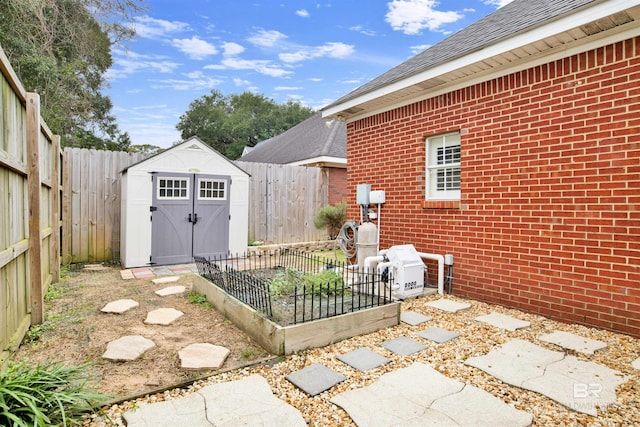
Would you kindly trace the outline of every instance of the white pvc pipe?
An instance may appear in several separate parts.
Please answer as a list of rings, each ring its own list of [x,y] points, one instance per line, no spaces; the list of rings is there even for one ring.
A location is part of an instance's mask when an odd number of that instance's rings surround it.
[[[376,256],[370,256],[365,258],[364,261],[364,272],[367,273],[371,270],[371,267],[374,262],[376,263],[384,260],[384,258],[381,254]]]
[[[381,272],[384,268],[389,267],[390,269],[389,277],[389,281],[392,282],[393,280],[393,276],[391,273],[391,268],[394,264],[391,262],[382,262],[377,264],[377,270],[376,270],[379,275],[383,273]],[[390,288],[393,290],[397,290],[401,287],[397,284],[395,284],[391,283]]]
[[[444,256],[437,254],[433,254],[418,252],[418,255],[422,258],[433,260],[436,260],[438,263],[438,292],[440,295],[444,295]]]

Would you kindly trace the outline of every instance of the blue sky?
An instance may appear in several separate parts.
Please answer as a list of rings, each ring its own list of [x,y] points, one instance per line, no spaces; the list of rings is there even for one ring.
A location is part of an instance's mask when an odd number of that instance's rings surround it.
[[[166,148],[181,140],[175,126],[192,101],[216,89],[227,95],[249,91],[263,95],[280,103],[293,100],[315,109],[321,108],[421,51],[488,14],[512,0],[335,0],[330,1],[186,0],[146,0],[148,10],[135,18],[136,38],[113,50],[114,64],[108,73],[110,88],[105,92],[113,99],[115,115],[121,130],[129,132],[133,144],[150,144]]]

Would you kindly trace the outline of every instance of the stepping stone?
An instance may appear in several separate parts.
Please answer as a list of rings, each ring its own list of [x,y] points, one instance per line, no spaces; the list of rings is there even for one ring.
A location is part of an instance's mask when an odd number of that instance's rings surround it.
[[[461,334],[436,327],[431,327],[417,333],[416,335],[429,340],[433,341],[437,343],[444,343],[456,338]]]
[[[175,266],[169,267],[169,270],[173,272],[174,273],[182,274],[194,271],[190,268],[190,267],[182,265],[178,265],[180,266]]]
[[[397,338],[383,342],[381,346],[393,352],[402,356],[407,356],[427,348],[426,346],[407,337],[402,336]]]
[[[103,358],[118,361],[128,361],[135,360],[148,350],[155,347],[155,343],[152,341],[141,336],[124,336],[108,343],[106,352],[102,356]]]
[[[224,347],[215,345],[208,343],[196,343],[189,345],[178,352],[179,357],[181,360],[181,367],[185,369],[217,369],[221,367],[229,354],[230,350]]]
[[[563,352],[549,350],[524,340],[512,339],[500,347],[492,349],[487,355],[469,358],[465,364],[481,369],[506,383],[542,394],[574,411],[596,416],[598,406],[603,410],[616,403],[615,388],[627,380],[622,374],[605,366],[579,360],[573,356],[565,356]]]
[[[160,290],[155,291],[155,294],[159,296],[166,296],[175,294],[184,293],[186,289],[184,286],[170,286],[172,287],[167,287]]]
[[[123,280],[127,280],[134,279],[135,277],[132,271],[127,269],[128,270],[121,270],[120,273],[121,277]]]
[[[132,272],[135,278],[144,278],[155,277],[155,275],[149,268],[145,267],[143,268],[139,268],[131,269]]]
[[[177,276],[170,276],[166,277],[163,277],[154,279],[151,281],[155,284],[161,284],[174,282],[179,280],[180,278]]]
[[[553,332],[539,337],[540,340],[546,342],[558,345],[564,348],[576,351],[584,354],[593,355],[595,351],[608,347],[607,344],[601,341],[590,339],[570,333],[561,331],[555,331]]]
[[[526,426],[531,424],[533,415],[515,409],[485,391],[449,378],[435,370],[430,365],[417,362],[406,368],[402,368],[385,374],[369,386],[348,391],[333,397],[331,402],[342,407],[357,425],[362,426],[458,426],[463,425],[484,426]]]
[[[345,380],[346,378],[321,364],[316,363],[301,370],[291,373],[285,377],[287,380],[311,396],[314,396],[324,391]]]
[[[402,312],[400,318],[401,322],[403,322],[413,326],[432,320],[432,317],[427,316],[414,312],[409,311],[405,312]]]
[[[631,363],[631,364],[634,369],[640,370],[640,357]]]
[[[383,365],[391,361],[391,360],[380,355],[367,348],[360,348],[337,357],[341,361],[363,372]]]
[[[171,425],[198,426],[210,426],[206,416],[206,409],[204,397],[196,392],[184,396],[177,399],[172,399],[154,403],[142,403],[137,408],[124,412],[122,415],[128,427],[167,426]]]
[[[531,324],[530,322],[521,320],[510,316],[494,312],[491,313],[491,314],[480,316],[474,319],[477,321],[483,322],[499,328],[504,329],[511,331],[524,328],[528,328]]]
[[[139,303],[133,300],[129,299],[123,299],[119,300],[113,301],[105,305],[100,311],[107,313],[112,313],[121,314],[131,309],[139,306]]]
[[[255,374],[240,380],[215,384],[203,388],[196,393],[204,397],[206,410],[207,426],[224,426],[228,427],[237,426],[269,426],[306,427],[307,425],[299,410],[288,404],[274,395],[267,381],[259,375]],[[196,427],[201,425],[183,423],[181,419],[177,418],[171,423],[163,423],[163,425]],[[150,423],[145,426],[158,425]]]
[[[144,323],[148,324],[167,325],[172,323],[184,314],[184,313],[178,310],[171,308],[159,308],[148,313]]]
[[[467,384],[460,392],[446,396],[437,400],[431,405],[430,409],[444,413],[460,426],[530,426],[533,420],[533,415],[521,410],[517,410],[500,399],[481,389]]]
[[[464,303],[451,300],[443,298],[429,302],[425,305],[435,308],[440,309],[440,310],[453,313],[470,308],[472,304],[468,303]]]

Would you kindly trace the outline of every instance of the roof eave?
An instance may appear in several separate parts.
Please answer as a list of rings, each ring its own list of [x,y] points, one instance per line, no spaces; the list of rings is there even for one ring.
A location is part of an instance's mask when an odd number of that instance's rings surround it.
[[[560,45],[538,54],[509,63],[470,73],[479,64],[492,62],[492,58],[529,47],[547,38],[570,32],[602,18],[626,11],[631,12],[636,20],[640,12],[640,0],[618,0],[611,2],[600,2],[526,31],[443,63],[338,104],[329,105],[322,110],[323,117],[332,118],[349,122],[364,117],[454,90],[510,73],[608,44],[631,37],[640,35],[640,25],[635,21]],[[410,97],[404,97],[399,101],[389,96],[417,87],[426,87]],[[463,78],[451,79],[450,76],[461,70],[467,71],[467,75]],[[375,109],[370,106],[377,101]]]

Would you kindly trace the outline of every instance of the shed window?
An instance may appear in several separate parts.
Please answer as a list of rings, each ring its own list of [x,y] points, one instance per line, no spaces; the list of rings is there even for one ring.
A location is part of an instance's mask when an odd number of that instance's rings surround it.
[[[157,195],[158,199],[189,199],[189,180],[186,178],[160,178],[157,187],[158,194]]]
[[[431,137],[426,139],[426,151],[427,155],[426,164],[426,200],[460,200],[460,162],[461,158],[460,141],[460,136],[458,132]]]
[[[199,179],[198,182],[199,191],[198,195],[199,199],[204,200],[222,200],[226,199],[226,180],[204,179]]]

